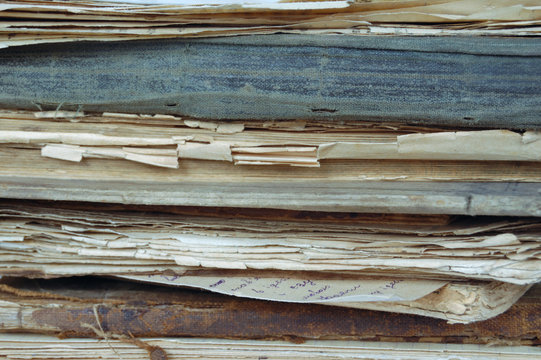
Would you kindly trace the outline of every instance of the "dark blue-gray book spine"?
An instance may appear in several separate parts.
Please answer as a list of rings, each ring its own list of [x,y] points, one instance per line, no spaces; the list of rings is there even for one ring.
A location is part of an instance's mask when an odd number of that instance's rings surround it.
[[[266,35],[223,38],[163,40],[156,41],[75,43],[18,47],[0,50],[0,106],[10,108],[75,110],[173,114],[208,119],[293,119],[366,120],[459,127],[521,128],[541,128],[541,38],[464,37],[335,36]]]

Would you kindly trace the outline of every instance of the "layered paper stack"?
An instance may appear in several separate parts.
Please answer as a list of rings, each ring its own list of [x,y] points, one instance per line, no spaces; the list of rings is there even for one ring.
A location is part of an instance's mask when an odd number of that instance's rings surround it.
[[[4,335],[0,336],[0,358],[43,358],[101,356],[105,358],[350,358],[440,358],[444,353],[463,357],[535,358],[540,355],[541,323],[538,283],[541,279],[541,45],[540,35],[541,7],[534,1],[244,1],[122,1],[4,1],[0,3],[0,84],[0,325]],[[50,335],[75,338],[60,341]]]
[[[6,46],[73,41],[92,40],[108,41],[189,37],[228,36],[247,34],[297,33],[322,34],[391,35],[477,35],[520,36],[539,35],[540,4],[534,0],[477,0],[473,1],[457,0],[385,0],[359,1],[331,0],[326,1],[308,0],[292,1],[270,0],[215,0],[211,1],[197,0],[178,1],[174,0],[50,0],[46,1],[26,0],[4,0],[1,5],[2,17],[8,20],[1,24],[2,45]]]

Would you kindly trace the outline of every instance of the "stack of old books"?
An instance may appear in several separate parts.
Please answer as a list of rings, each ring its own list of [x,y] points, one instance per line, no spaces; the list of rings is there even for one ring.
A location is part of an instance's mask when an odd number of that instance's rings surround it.
[[[0,129],[0,359],[102,358],[121,359],[247,358],[298,359],[435,359],[443,357],[521,359],[541,357],[541,265],[541,27],[539,1],[280,1],[12,0],[0,3]]]

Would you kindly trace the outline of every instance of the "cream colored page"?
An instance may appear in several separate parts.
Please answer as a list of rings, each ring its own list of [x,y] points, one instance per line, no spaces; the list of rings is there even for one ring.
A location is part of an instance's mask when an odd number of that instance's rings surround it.
[[[468,160],[491,161],[541,161],[541,144],[539,133],[532,131],[521,134],[507,130],[483,130],[481,131],[468,131],[409,134],[397,136],[396,142],[380,143],[369,142],[365,143],[339,142],[321,144],[318,148],[318,159],[410,159],[433,160]]]
[[[322,280],[306,278],[274,277],[237,277],[149,275],[145,276],[121,276],[133,280],[198,288],[229,295],[266,300],[301,303],[333,303],[356,302],[394,301],[409,301],[418,299],[446,285],[447,281],[431,280],[378,279],[346,280]]]

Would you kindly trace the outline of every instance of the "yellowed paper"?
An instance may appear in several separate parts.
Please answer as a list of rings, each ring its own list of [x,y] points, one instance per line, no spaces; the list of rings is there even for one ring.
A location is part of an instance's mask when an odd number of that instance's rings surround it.
[[[41,155],[46,157],[76,162],[81,162],[84,152],[79,146],[58,144],[45,145],[41,150]]]
[[[419,133],[396,136],[396,142],[387,142],[383,143],[373,142],[358,143],[348,142],[340,142],[321,144],[318,148],[318,159],[406,159],[429,160],[467,160],[490,161],[541,161],[541,143],[537,140],[541,137],[535,132],[527,132],[523,135],[509,130],[482,130],[480,131],[446,132],[430,133]]]
[[[124,159],[155,166],[173,168],[178,168],[178,160],[175,149],[150,149],[126,148],[94,147],[89,147],[61,144],[48,144],[41,149],[41,156],[52,158],[76,162],[80,162],[84,158]]]
[[[446,281],[431,280],[379,279],[347,280],[320,280],[309,278],[237,277],[181,276],[149,275],[147,276],[124,276],[130,279],[172,285],[194,287],[229,295],[267,300],[302,303],[370,302],[383,301],[409,301],[418,299],[446,285]]]
[[[226,123],[221,123],[223,124],[219,124],[216,130],[217,133],[228,134],[232,134],[242,132],[244,129],[244,124],[238,124],[232,123],[230,124]]]
[[[483,160],[514,160],[537,161],[541,160],[541,142],[537,141],[538,135],[531,132],[523,135],[507,130],[488,130],[482,131],[447,132],[428,134],[414,134],[397,136],[398,150],[399,154],[414,156],[426,159],[450,159]]]
[[[34,143],[59,143],[75,145],[106,146],[106,145],[121,146],[136,146],[159,145],[176,145],[172,138],[154,138],[130,137],[110,136],[92,133],[66,133],[44,132],[18,131],[0,131],[0,143],[21,143],[25,144]]]
[[[11,20],[0,23],[0,47],[18,46],[41,43],[91,40],[108,41],[186,37],[228,36],[247,34],[266,34],[280,32],[305,32],[325,34],[348,33],[354,35],[380,34],[397,35],[502,35],[511,36],[538,35],[541,30],[538,26],[541,19],[541,10],[537,0],[480,0],[378,1],[280,1],[276,0],[260,1],[195,1],[183,2],[163,1],[159,2],[83,1],[39,1],[25,0],[0,4],[0,12],[3,18]]]
[[[227,142],[220,142],[216,141],[209,144],[204,144],[192,142],[184,144],[178,145],[177,149],[179,158],[184,158],[208,160],[233,161],[230,146]]]

